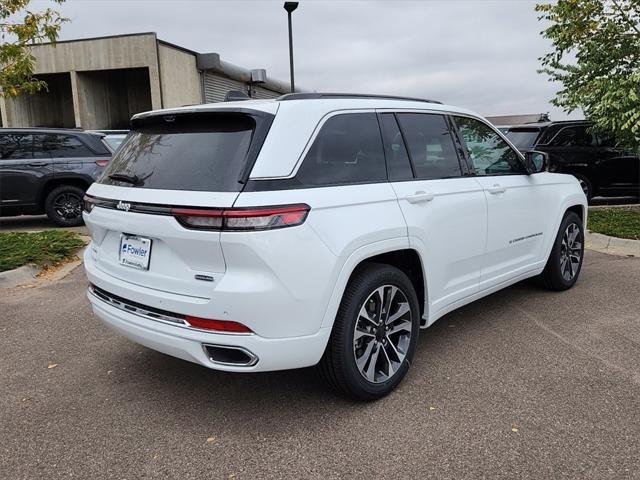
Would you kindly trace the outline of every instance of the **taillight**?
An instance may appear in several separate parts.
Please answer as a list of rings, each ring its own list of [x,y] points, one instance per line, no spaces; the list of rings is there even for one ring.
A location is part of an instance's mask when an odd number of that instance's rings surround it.
[[[303,224],[311,208],[305,204],[295,204],[282,206],[237,208],[223,210],[217,209],[196,209],[172,208],[171,212],[180,223],[187,228],[198,229],[230,231],[242,231],[265,230],[289,227]]]
[[[228,321],[208,319],[190,316],[186,315],[185,319],[192,327],[220,332],[237,333],[252,333],[251,329],[240,323],[232,321]]]
[[[96,159],[95,164],[101,167],[106,167],[108,165],[109,161],[110,160],[97,160]]]
[[[172,208],[171,213],[182,225],[188,228],[214,230],[221,230],[223,223],[223,211],[218,209],[204,210],[206,209],[194,209]]]
[[[90,213],[95,205],[94,204],[92,197],[85,195],[83,199],[83,208],[85,212]]]

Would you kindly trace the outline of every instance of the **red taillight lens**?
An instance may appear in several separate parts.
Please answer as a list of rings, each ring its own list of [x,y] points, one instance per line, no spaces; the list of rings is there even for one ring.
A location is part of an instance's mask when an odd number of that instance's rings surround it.
[[[266,230],[300,225],[306,220],[310,207],[305,204],[290,205],[273,207],[236,208],[224,210],[190,209],[175,208],[170,211],[182,225],[188,228],[213,230],[234,231]]]
[[[172,208],[171,212],[182,225],[188,228],[214,230],[221,230],[223,223],[223,210],[190,209]]]
[[[106,167],[108,165],[109,161],[110,160],[97,160],[96,159],[95,164],[101,167]]]
[[[190,316],[186,316],[186,320],[192,327],[221,332],[238,333],[253,333],[249,328],[242,324],[237,322],[207,319]]]

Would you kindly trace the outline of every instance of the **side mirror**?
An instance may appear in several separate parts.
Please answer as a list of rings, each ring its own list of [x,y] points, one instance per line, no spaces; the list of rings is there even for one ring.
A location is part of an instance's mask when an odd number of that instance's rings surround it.
[[[547,170],[548,166],[548,154],[544,152],[536,151],[529,151],[525,153],[525,165],[529,174],[533,174],[542,172]]]

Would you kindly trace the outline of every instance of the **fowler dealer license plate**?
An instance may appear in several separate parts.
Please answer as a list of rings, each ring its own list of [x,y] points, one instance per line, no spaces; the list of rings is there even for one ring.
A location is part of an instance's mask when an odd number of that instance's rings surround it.
[[[151,239],[143,237],[122,234],[121,237],[119,257],[120,264],[140,270],[148,270],[152,243]]]

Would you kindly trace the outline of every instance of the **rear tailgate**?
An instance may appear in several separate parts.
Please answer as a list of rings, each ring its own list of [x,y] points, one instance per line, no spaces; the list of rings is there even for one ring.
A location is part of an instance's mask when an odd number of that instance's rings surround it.
[[[242,188],[242,179],[260,149],[255,143],[265,136],[259,130],[265,128],[264,117],[229,112],[152,117],[137,123],[128,138],[117,151],[100,181],[89,187],[85,220],[93,239],[91,256],[99,270],[121,280],[156,290],[206,299],[211,298],[216,282],[226,269],[220,241],[220,232],[184,227],[171,213],[174,208],[228,208],[232,206]]]
[[[238,192],[222,192],[214,194],[203,192],[186,202],[184,192],[174,191],[141,190],[97,184],[93,184],[89,191],[95,206],[89,215],[85,215],[85,221],[93,239],[92,252],[97,268],[113,277],[142,286],[166,292],[203,298],[211,298],[213,291],[212,281],[216,280],[226,269],[221,247],[219,232],[186,229],[170,214],[168,205],[223,207],[231,206],[237,197]],[[127,258],[123,256],[122,249],[135,242],[128,241],[131,237],[149,241],[147,256],[148,264],[142,268],[127,264]],[[153,210],[164,213],[144,213]]]

